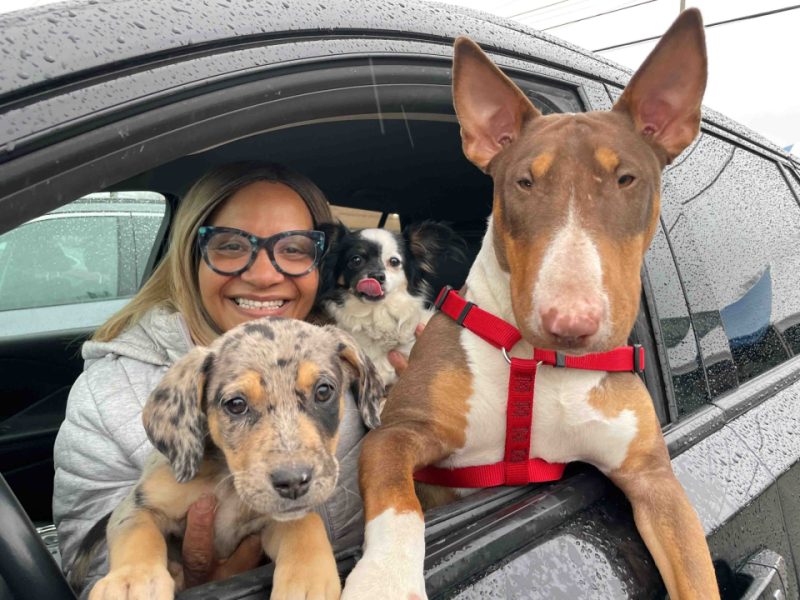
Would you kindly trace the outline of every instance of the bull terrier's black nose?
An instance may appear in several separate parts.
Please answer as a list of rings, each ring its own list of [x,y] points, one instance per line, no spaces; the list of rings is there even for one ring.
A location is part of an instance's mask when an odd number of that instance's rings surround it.
[[[304,466],[278,468],[270,474],[271,481],[273,486],[280,496],[290,499],[296,499],[307,493],[312,479],[313,471],[313,467],[302,465]]]

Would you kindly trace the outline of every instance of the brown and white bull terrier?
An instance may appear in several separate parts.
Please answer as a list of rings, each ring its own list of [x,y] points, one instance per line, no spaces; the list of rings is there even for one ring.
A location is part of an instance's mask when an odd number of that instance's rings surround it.
[[[637,314],[641,290],[640,269],[658,222],[661,170],[692,142],[699,130],[701,101],[706,83],[706,57],[702,21],[698,11],[683,12],[637,72],[611,111],[542,116],[523,94],[468,38],[456,40],[453,73],[454,102],[466,156],[494,179],[493,211],[484,240],[467,280],[465,298],[519,328],[522,338],[510,355],[530,358],[534,346],[575,355],[607,351],[626,343]],[[437,313],[414,348],[408,368],[391,391],[382,416],[383,426],[367,434],[361,454],[360,473],[366,522],[364,555],[347,579],[344,600],[419,600],[426,597],[423,573],[424,519],[413,481],[413,472],[428,465],[451,468],[494,463],[503,459],[509,367],[501,352],[446,316]],[[633,507],[635,521],[673,599],[719,598],[715,575],[701,523],[673,472],[653,403],[643,383],[635,374],[540,367],[536,377],[530,455],[551,462],[583,461],[596,466],[624,491]],[[439,497],[465,493],[437,488]]]

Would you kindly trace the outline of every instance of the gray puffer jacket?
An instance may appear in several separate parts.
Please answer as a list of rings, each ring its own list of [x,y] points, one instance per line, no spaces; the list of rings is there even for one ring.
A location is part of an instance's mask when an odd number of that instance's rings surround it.
[[[141,413],[146,400],[171,364],[189,351],[193,344],[181,315],[157,307],[148,312],[139,323],[108,343],[88,342],[83,345],[84,370],[71,389],[65,418],[57,437],[54,450],[55,475],[53,505],[54,520],[58,531],[63,570],[69,573],[81,542],[93,525],[116,507],[136,483],[152,447],[142,425]],[[348,393],[337,453],[340,464],[340,473],[335,494],[320,510],[335,550],[360,543],[363,530],[363,512],[357,484],[357,463],[361,439],[366,431],[353,398]],[[91,566],[86,591],[92,582],[107,573],[107,550],[104,543]]]

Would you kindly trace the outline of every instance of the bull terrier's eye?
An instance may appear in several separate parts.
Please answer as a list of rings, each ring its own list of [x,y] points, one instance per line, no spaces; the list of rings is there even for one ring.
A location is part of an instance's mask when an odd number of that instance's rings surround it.
[[[363,262],[363,260],[361,256],[355,255],[356,256],[352,256],[349,260],[348,263],[350,267],[360,267]]]
[[[388,262],[390,266],[394,267],[398,267],[402,264],[401,263],[400,259],[396,257],[391,257]]]
[[[314,394],[314,398],[316,402],[324,403],[329,400],[334,396],[335,390],[334,386],[327,382],[322,381],[318,383],[315,389]]]
[[[241,397],[234,397],[223,402],[223,407],[226,412],[234,416],[240,416],[244,414],[248,411],[248,405],[245,399]]]
[[[533,185],[533,181],[531,179],[527,178],[521,178],[516,182],[519,187],[524,190],[529,190],[531,189]]]
[[[625,174],[618,178],[618,186],[622,189],[629,187],[635,180],[635,177],[629,174]]]

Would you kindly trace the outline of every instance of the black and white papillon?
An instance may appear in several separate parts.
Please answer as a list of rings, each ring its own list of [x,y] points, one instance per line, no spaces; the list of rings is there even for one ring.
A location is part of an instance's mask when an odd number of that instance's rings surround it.
[[[465,260],[465,242],[447,225],[430,221],[406,226],[400,234],[377,228],[351,230],[340,223],[325,230],[330,238],[329,249],[322,263],[320,289],[317,300],[318,310],[355,338],[373,362],[387,387],[396,381],[396,372],[388,360],[388,352],[394,348],[408,355],[415,341],[415,331],[418,323],[426,323],[433,313],[431,306],[434,292],[431,285],[436,276],[436,268],[446,256],[461,261]]]

